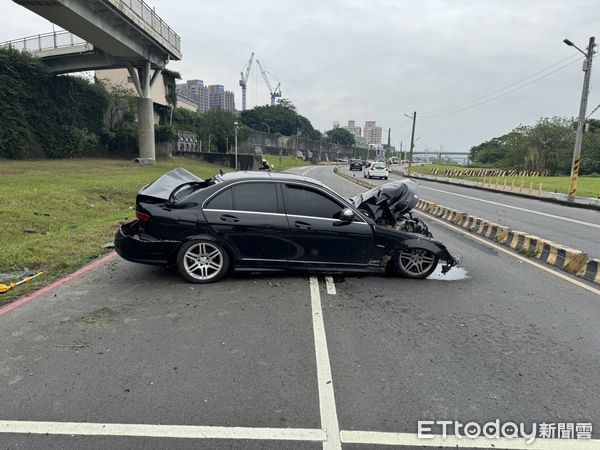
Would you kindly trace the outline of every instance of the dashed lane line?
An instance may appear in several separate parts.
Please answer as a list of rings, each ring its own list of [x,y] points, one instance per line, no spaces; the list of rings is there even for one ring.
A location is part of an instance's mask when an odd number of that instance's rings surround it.
[[[325,277],[326,285],[326,289],[328,294],[331,295],[336,295],[336,287],[332,276],[327,276]]]

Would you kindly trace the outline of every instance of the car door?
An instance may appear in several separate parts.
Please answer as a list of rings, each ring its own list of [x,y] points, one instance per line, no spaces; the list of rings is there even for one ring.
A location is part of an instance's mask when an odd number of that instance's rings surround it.
[[[371,226],[361,218],[357,216],[353,222],[341,222],[339,218],[341,212],[346,206],[323,190],[305,185],[291,183],[281,183],[282,195],[289,225],[289,232],[288,236],[291,246],[290,264],[299,266],[350,267],[362,267],[367,265],[371,256],[373,243],[373,232]]]
[[[281,202],[275,182],[269,182],[247,181],[238,183],[226,188],[207,201],[203,210],[205,217],[217,236],[233,249],[236,253],[236,264],[243,266],[263,267],[267,266],[280,265],[289,258],[289,244],[286,237],[288,230],[288,222],[280,206]]]

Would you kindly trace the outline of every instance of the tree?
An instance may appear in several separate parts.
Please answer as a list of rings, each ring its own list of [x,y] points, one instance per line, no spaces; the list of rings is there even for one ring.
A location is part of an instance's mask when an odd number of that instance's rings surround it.
[[[520,125],[507,134],[490,140],[472,148],[470,152],[472,161],[476,164],[487,165],[507,169],[524,169],[536,171],[543,171],[547,170],[551,173],[568,174],[570,169],[570,160],[574,143],[575,131],[574,120],[569,118],[553,117],[549,118],[542,118],[533,126]],[[592,148],[593,139],[588,139]]]
[[[355,138],[353,134],[347,130],[343,128],[335,128],[326,132],[327,138],[330,142],[338,144],[349,147],[355,144]]]
[[[202,138],[204,142],[208,142],[209,135],[212,135],[211,143],[211,147],[215,146],[218,152],[227,152],[227,144],[233,147],[235,134],[235,127],[234,123],[238,120],[236,116],[230,112],[222,110],[215,110],[204,113],[203,120]],[[245,141],[249,137],[250,131],[247,127],[238,125],[238,143]]]
[[[276,104],[287,108],[295,112],[297,112],[297,110],[294,104],[287,98],[281,98],[279,99],[278,99]]]
[[[271,133],[278,133],[288,136],[296,135],[298,133],[312,139],[319,139],[322,135],[316,131],[308,119],[297,113],[294,106],[289,102],[283,104],[279,103],[272,106],[260,106],[241,112],[240,121],[250,128],[262,131],[269,129]]]

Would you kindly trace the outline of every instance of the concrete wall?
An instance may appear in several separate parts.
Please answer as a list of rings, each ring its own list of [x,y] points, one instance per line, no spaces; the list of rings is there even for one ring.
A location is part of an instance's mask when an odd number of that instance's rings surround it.
[[[195,112],[197,111],[197,104],[191,99],[182,95],[178,94],[177,97],[177,107],[189,110]]]

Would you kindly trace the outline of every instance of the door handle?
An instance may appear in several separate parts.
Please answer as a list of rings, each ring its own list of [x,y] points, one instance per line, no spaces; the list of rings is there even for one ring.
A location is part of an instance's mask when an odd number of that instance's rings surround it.
[[[224,214],[220,216],[220,220],[226,222],[237,222],[240,220],[235,216],[227,214]]]
[[[295,227],[301,229],[305,229],[309,230],[312,229],[312,225],[308,223],[300,221],[295,221]]]

